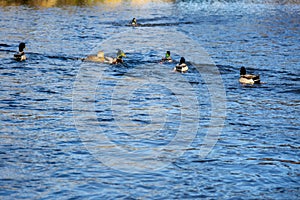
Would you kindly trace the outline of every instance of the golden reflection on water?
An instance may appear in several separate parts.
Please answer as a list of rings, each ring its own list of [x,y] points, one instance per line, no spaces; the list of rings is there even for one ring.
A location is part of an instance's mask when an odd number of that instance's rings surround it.
[[[72,6],[89,6],[99,4],[103,4],[112,7],[116,7],[122,4],[123,3],[130,3],[131,5],[138,6],[146,4],[152,2],[175,2],[175,0],[0,0],[0,6],[4,7],[5,6],[18,6],[25,5],[38,7],[42,7],[49,8],[47,7],[67,6],[65,5]]]

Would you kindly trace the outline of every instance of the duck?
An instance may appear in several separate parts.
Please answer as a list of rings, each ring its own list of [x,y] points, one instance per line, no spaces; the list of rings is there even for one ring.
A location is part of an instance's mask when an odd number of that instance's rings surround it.
[[[239,82],[243,84],[260,84],[260,76],[258,75],[246,74],[246,69],[245,67],[241,67],[240,70],[240,75]]]
[[[137,22],[136,18],[133,18],[131,22],[132,27],[133,26],[137,26]]]
[[[176,71],[184,73],[184,72],[188,71],[188,67],[185,62],[185,58],[183,57],[181,57],[179,64],[176,65],[174,69],[174,71]]]
[[[110,57],[106,57],[104,56],[104,52],[102,51],[98,51],[97,55],[91,55],[84,59],[82,60],[86,61],[97,62],[103,63],[114,64],[123,63],[123,59],[121,58],[126,57],[126,55],[122,50],[118,50],[117,55],[117,57],[115,58]]]
[[[117,52],[117,57],[115,58],[109,58],[109,62],[110,64],[114,64],[123,63],[123,57],[126,57],[126,55],[123,51],[119,49]],[[108,57],[105,58],[108,59]]]
[[[26,56],[24,50],[26,47],[25,43],[23,42],[22,41],[19,45],[19,52],[16,54],[14,54],[14,59],[18,61],[22,61],[26,60]]]
[[[161,60],[161,64],[163,62],[172,62],[173,61],[170,54],[171,54],[170,51],[166,51],[165,58],[164,56]]]

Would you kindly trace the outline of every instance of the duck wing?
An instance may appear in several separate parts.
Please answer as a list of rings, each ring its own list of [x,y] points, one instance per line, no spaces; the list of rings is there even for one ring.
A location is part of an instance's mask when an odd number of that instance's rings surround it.
[[[19,54],[14,54],[14,59],[20,61],[21,59],[21,55]]]
[[[88,56],[85,60],[84,58],[85,61],[100,62],[105,62],[104,58],[99,57],[95,55],[92,55]]]
[[[239,80],[241,83],[252,84],[256,84],[260,83],[260,79],[259,75],[252,75],[249,74],[245,75],[241,75]]]
[[[26,57],[24,52],[19,53],[15,54],[14,53],[14,58],[15,60],[20,61],[26,60]]]
[[[187,66],[185,63],[181,64],[180,65],[178,64],[176,65],[176,69],[181,69]]]
[[[92,55],[87,56],[84,60],[89,61],[95,61],[97,57],[98,56]]]
[[[253,79],[254,80],[259,79],[259,75],[254,75],[248,74],[246,75],[241,75],[241,77],[248,79]]]
[[[105,57],[105,58],[104,62],[107,63],[113,64],[112,63],[114,62],[114,58],[110,57]]]

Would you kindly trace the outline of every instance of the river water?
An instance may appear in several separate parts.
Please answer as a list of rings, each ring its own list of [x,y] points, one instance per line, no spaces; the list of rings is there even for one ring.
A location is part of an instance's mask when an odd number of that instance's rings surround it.
[[[300,3],[295,1],[131,1],[82,1],[64,3],[53,1],[0,2],[0,78],[0,121],[0,199],[300,199],[300,194],[300,129],[299,124],[300,90],[299,85],[300,45]],[[124,64],[112,65],[81,61],[89,55],[103,49],[106,55],[113,56],[118,48],[125,52]],[[245,66],[249,73],[260,74],[262,85],[243,85],[238,82],[240,66]],[[26,43],[27,61],[17,63],[12,58],[22,40]],[[189,72],[182,74],[171,71],[182,55],[189,66]],[[158,63],[166,50],[171,50],[174,63]],[[141,26],[134,27],[127,25],[134,16]]]

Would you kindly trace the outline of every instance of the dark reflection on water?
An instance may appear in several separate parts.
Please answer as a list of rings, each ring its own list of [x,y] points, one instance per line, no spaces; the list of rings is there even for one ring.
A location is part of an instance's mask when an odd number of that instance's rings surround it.
[[[300,166],[299,161],[299,113],[300,101],[299,97],[300,29],[300,8],[296,3],[291,5],[237,2],[227,3],[217,1],[207,3],[199,1],[154,2],[135,7],[131,0],[121,5],[116,1],[0,1],[0,79],[0,199],[7,199],[139,199],[143,198],[158,199],[181,199],[185,198],[228,199],[240,198],[245,199],[259,198],[264,199],[299,199]],[[104,165],[86,149],[74,124],[73,99],[74,82],[83,63],[80,59],[97,52],[101,42],[118,33],[131,29],[139,31],[139,28],[150,30],[158,27],[165,29],[183,32],[206,49],[216,64],[221,74],[226,92],[227,107],[224,127],[217,143],[207,158],[200,159],[198,155],[210,120],[210,97],[203,79],[192,66],[190,71],[183,75],[193,87],[197,89],[201,112],[200,129],[192,144],[186,148],[185,154],[160,170],[142,173],[127,173],[115,170]],[[141,42],[133,49],[124,49],[127,54],[124,65],[111,67],[107,70],[95,89],[95,114],[102,125],[106,125],[106,132],[112,140],[126,145],[125,140],[129,140],[131,147],[139,135],[122,132],[114,126],[115,119],[110,110],[111,92],[116,84],[130,70],[140,65],[155,64],[165,52],[152,48],[145,56],[137,50],[147,47]],[[148,87],[135,90],[129,106],[132,110],[128,115],[134,124],[143,127],[151,124],[151,115],[140,108],[151,106],[168,110],[167,115],[166,132],[162,131],[155,135],[155,141],[142,140],[148,146],[163,145],[175,135],[180,121],[179,111],[180,106],[174,94],[166,88],[153,84]],[[245,86],[238,83],[239,69],[245,65],[250,73],[259,73],[264,85]],[[15,63],[12,58],[20,41],[26,41],[28,61]],[[127,27],[133,16],[146,27]],[[147,75],[142,71],[129,76],[143,80]],[[167,77],[169,71],[163,71],[156,77]],[[182,44],[175,38],[170,38],[170,43]],[[105,5],[118,5],[110,10]],[[170,68],[170,74],[174,64],[166,64]],[[180,55],[174,55],[175,60],[179,61]],[[37,10],[34,6],[46,8]],[[99,89],[108,89],[100,93]],[[94,67],[101,66],[90,64]]]

